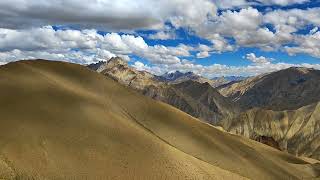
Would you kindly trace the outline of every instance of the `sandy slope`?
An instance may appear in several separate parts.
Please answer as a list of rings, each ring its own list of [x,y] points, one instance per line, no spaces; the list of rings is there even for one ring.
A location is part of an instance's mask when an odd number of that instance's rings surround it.
[[[201,122],[182,112],[168,105],[152,100],[126,88],[99,74],[79,65],[45,61],[23,61],[6,65],[0,67],[0,161],[0,178],[13,179],[25,179],[31,177],[37,179],[240,179],[244,177],[252,179],[296,179],[316,177],[319,173],[314,165],[256,142],[238,136],[230,135]]]

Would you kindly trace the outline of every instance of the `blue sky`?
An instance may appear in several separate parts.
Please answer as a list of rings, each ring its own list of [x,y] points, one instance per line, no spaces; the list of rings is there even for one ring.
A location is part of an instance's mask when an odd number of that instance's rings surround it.
[[[66,61],[83,64],[88,64],[100,61],[106,61],[112,57],[119,56],[126,60],[135,68],[157,74],[161,74],[170,71],[190,71],[208,77],[235,75],[250,76],[296,66],[320,69],[320,0],[187,0],[183,1],[177,0],[140,0],[134,1],[120,0],[116,1],[104,0],[97,1],[87,0],[78,1],[74,0],[41,1],[31,0],[24,4],[21,0],[1,0],[0,5],[0,64],[4,64],[12,61],[37,58]]]

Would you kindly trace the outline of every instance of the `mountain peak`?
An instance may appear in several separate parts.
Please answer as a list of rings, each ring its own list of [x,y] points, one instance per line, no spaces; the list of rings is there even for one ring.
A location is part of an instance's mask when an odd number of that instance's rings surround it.
[[[174,81],[180,78],[185,77],[187,77],[198,76],[192,72],[188,72],[184,73],[180,71],[176,70],[178,71],[172,72],[168,72],[161,76],[166,80],[170,81]]]
[[[301,67],[289,67],[291,68],[286,69],[290,71],[291,70],[300,72],[304,74],[308,73],[313,70],[315,70],[313,68]]]
[[[107,69],[111,69],[112,68],[120,65],[123,66],[128,67],[128,63],[126,61],[119,57],[113,57],[107,61],[100,61],[96,63],[92,64],[89,64],[87,67],[95,71],[100,72],[101,72]]]
[[[122,65],[127,66],[128,64],[126,61],[119,57],[112,57],[112,58],[108,60],[107,64],[110,65]]]

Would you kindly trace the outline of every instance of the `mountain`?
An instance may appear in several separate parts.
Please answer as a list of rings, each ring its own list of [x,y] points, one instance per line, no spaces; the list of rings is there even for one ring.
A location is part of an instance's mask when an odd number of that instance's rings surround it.
[[[189,72],[183,73],[179,71],[176,71],[172,73],[166,73],[161,76],[158,77],[159,80],[165,82],[172,84],[176,84],[184,82],[189,81],[189,80],[201,83],[208,83],[212,86],[214,87],[218,86],[215,81],[205,78],[192,72]]]
[[[214,83],[214,87],[218,88],[219,87],[223,86],[227,84],[234,83],[247,79],[247,77],[239,76],[223,76],[221,77],[216,77],[211,79]]]
[[[320,103],[315,103],[295,110],[279,111],[275,111],[256,108],[246,111],[236,118],[223,120],[223,126],[227,131],[253,139],[269,145],[281,150],[287,151],[297,156],[302,156],[320,159]]]
[[[138,90],[142,90],[149,86],[153,85],[154,86],[159,86],[164,83],[159,82],[155,76],[145,71],[139,71],[133,68],[129,67],[128,63],[122,59],[118,57],[113,57],[115,58],[111,58],[108,62],[100,62],[96,64],[92,64],[88,65],[89,68],[98,72],[102,74],[110,77],[116,80],[122,84],[126,85]]]
[[[236,81],[241,81],[246,79],[249,77],[239,76],[221,76],[223,77],[218,77],[212,78],[212,80],[223,79],[229,82]]]
[[[318,164],[310,160],[304,160],[242,137],[226,133],[200,121],[170,106],[137,93],[107,77],[103,76],[80,65],[50,61],[38,60],[36,61],[21,61],[5,65],[0,67],[0,113],[1,117],[0,136],[0,179],[7,179],[263,179],[301,179],[314,178],[320,174]]]
[[[245,79],[245,77],[237,76],[236,76],[216,77],[211,79],[206,78],[196,74],[192,72],[188,72],[184,73],[179,71],[175,71],[175,72],[168,73],[168,72],[162,75],[163,76],[158,76],[158,78],[160,81],[167,82],[172,84],[176,84],[187,81],[191,80],[194,81],[201,83],[208,83],[213,87],[215,88],[231,82],[238,81]]]
[[[316,85],[320,82],[320,70],[296,67],[287,69],[250,78],[240,82],[231,84],[230,86],[219,88],[220,93],[229,98],[240,105],[242,108],[247,110],[252,108],[257,107],[273,110],[293,110],[320,101],[320,86]]]
[[[114,79],[122,84],[137,90],[141,93],[152,98],[169,104],[195,117],[212,124],[216,124],[220,120],[226,117],[233,117],[234,115],[239,113],[239,108],[232,102],[228,99],[224,97],[215,89],[207,83],[201,83],[201,77],[191,73],[181,73],[177,71],[173,74],[168,74],[163,77],[156,76],[144,71],[139,71],[128,65],[125,61],[120,58],[111,58],[109,61],[102,64],[97,68],[92,68],[98,66],[94,65],[89,65],[88,67],[106,76]]]

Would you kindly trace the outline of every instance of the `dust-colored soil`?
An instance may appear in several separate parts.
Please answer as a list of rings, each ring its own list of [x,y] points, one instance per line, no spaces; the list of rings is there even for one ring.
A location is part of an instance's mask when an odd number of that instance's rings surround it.
[[[145,97],[99,74],[79,65],[39,60],[37,61],[21,61],[0,67],[0,178],[9,179],[246,179],[299,179],[316,177],[320,172],[316,170],[317,164],[313,164],[253,141],[223,132],[188,115],[170,106]]]

